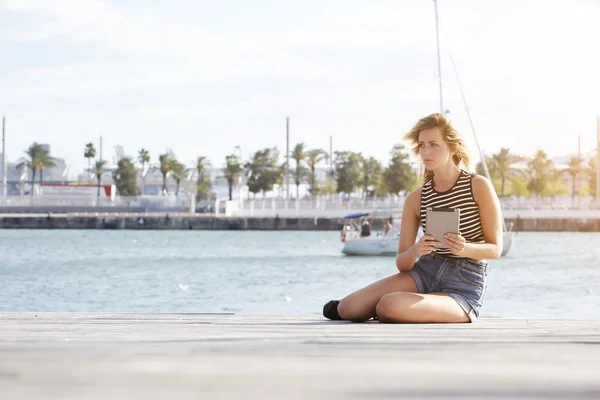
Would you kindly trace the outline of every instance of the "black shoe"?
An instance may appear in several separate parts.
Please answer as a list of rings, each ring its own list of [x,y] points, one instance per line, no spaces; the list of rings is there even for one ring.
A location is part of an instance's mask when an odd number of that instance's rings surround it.
[[[331,320],[344,320],[340,316],[337,309],[338,305],[341,302],[337,300],[332,300],[330,301],[324,305],[323,310],[323,316]]]

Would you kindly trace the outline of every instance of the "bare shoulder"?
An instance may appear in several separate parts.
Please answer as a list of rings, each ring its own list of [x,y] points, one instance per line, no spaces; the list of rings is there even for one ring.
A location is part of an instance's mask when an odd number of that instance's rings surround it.
[[[405,203],[405,207],[408,207],[416,216],[420,215],[421,197],[422,188],[420,187],[415,190],[409,193],[406,198]]]
[[[495,190],[491,181],[485,177],[480,175],[474,175],[472,181],[473,197],[478,204],[481,201],[487,201],[496,197]]]

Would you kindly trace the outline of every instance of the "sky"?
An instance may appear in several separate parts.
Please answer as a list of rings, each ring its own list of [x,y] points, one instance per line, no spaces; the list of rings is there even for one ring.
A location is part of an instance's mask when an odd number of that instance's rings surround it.
[[[244,158],[261,148],[277,146],[284,154],[286,143],[286,116],[290,118],[290,146],[302,141],[310,148],[328,149],[331,135],[334,150],[357,150],[386,162],[391,149],[420,117],[440,110],[434,5],[432,0],[380,0],[369,2],[354,0],[220,0],[0,0],[0,113],[7,118],[7,154],[10,161],[18,159],[32,142],[50,143],[52,156],[65,158],[75,172],[88,166],[83,154],[85,143],[103,141],[103,156],[110,161],[115,157],[115,146],[122,146],[126,155],[135,156],[141,147],[148,149],[155,163],[159,154],[171,149],[180,160],[191,165],[197,156],[206,156],[218,167],[238,145]],[[475,143],[452,64],[453,58],[479,143],[484,152],[491,153],[504,146],[519,154],[531,155],[540,147],[552,156],[576,153],[579,135],[584,152],[595,147],[597,118],[600,113],[600,0],[510,0],[504,1],[438,0],[444,107],[476,153]]]

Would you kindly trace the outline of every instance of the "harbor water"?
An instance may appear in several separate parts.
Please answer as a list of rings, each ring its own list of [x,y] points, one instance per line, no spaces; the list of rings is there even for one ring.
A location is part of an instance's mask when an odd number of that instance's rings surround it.
[[[320,315],[323,303],[331,299],[338,298],[371,282],[397,272],[393,257],[357,257],[342,255],[339,232],[259,231],[11,230],[0,230],[0,311],[149,312],[177,312],[300,315]],[[521,232],[508,255],[498,260],[490,260],[488,289],[481,312],[483,317],[552,318],[600,319],[600,233],[557,233]]]

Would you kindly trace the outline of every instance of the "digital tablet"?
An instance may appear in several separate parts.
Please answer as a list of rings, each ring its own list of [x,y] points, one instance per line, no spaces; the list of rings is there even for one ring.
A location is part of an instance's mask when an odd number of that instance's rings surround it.
[[[431,235],[438,241],[442,243],[441,248],[448,248],[444,243],[444,235],[447,233],[459,233],[460,213],[460,209],[438,208],[433,208],[429,207],[426,211],[426,229],[425,234]]]

